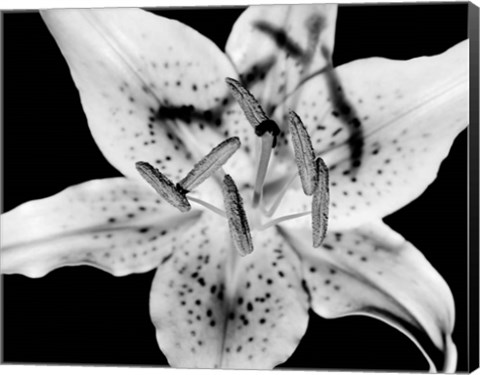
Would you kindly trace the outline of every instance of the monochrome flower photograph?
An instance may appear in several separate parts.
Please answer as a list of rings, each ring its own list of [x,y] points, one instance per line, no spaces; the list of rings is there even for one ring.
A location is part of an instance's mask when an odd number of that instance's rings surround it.
[[[3,287],[3,356],[5,363],[87,364],[232,369],[325,369],[452,372],[467,370],[467,180],[469,104],[468,4],[342,5],[317,3],[239,7],[51,9],[4,13],[4,204],[1,219],[1,267]]]

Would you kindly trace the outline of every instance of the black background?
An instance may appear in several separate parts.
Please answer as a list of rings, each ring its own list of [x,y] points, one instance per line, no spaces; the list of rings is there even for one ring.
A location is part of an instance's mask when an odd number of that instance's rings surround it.
[[[4,362],[77,363],[155,365],[166,364],[165,358],[158,348],[148,310],[149,291],[154,272],[118,278],[89,267],[62,268],[40,279],[30,279],[17,275],[3,276]],[[94,179],[120,175],[105,160],[91,138],[75,87],[59,50],[37,13],[13,13],[4,15],[4,169],[4,212],[23,202],[51,195],[71,185]],[[449,156],[442,165],[438,178],[419,199],[386,219],[387,223],[403,235],[421,250],[450,285],[456,301],[457,316],[454,338],[459,351],[458,370],[467,371],[467,135],[464,131],[457,139]],[[467,37],[467,4],[441,5],[340,6],[338,16],[334,62],[338,65],[358,58],[374,56],[403,59],[440,53]],[[420,352],[407,338],[392,328],[372,319],[361,317],[327,320],[311,315],[310,326],[295,353],[282,367],[288,368],[426,370],[427,366]],[[223,49],[232,24],[243,8],[220,9],[166,10],[159,13],[189,24],[214,41]]]

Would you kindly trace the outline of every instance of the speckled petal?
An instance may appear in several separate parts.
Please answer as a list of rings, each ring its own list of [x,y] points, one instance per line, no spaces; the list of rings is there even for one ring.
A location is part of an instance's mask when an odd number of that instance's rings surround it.
[[[269,115],[276,106],[290,93],[295,90],[303,79],[325,67],[328,62],[321,52],[322,46],[333,52],[337,6],[329,4],[314,4],[310,5],[286,5],[250,6],[235,23],[225,49],[238,70],[243,81],[257,98]]]
[[[349,107],[337,108],[332,106],[335,96],[330,95],[325,77],[317,77],[307,83],[301,94],[297,111],[310,133],[314,147],[328,165],[330,174],[330,208],[329,227],[336,230],[351,228],[394,212],[419,196],[435,179],[442,160],[447,156],[454,139],[468,125],[469,103],[468,40],[437,56],[417,58],[409,61],[395,61],[376,58],[355,61],[337,69],[336,73],[342,84],[343,103],[349,103]],[[300,192],[291,190],[286,201],[297,202],[305,199]],[[350,124],[343,122],[341,118],[350,119]]]
[[[311,296],[311,306],[316,313],[325,318],[334,318],[355,314],[365,315],[380,319],[398,329],[412,339],[426,357],[432,370],[438,369],[447,372],[454,372],[456,364],[456,349],[451,339],[454,322],[454,302],[451,292],[446,283],[423,255],[409,242],[381,222],[376,222],[347,232],[330,232],[321,247],[317,249],[312,247],[308,237],[308,233],[284,229],[285,238],[299,253],[302,260],[304,276]]]
[[[137,9],[109,9],[55,10],[42,11],[42,16],[68,63],[94,138],[107,159],[126,176],[138,179],[134,163],[140,160],[149,162],[174,181],[181,179],[202,156],[227,137],[238,136],[246,145],[250,142],[247,138],[254,136],[239,107],[229,96],[224,77],[235,77],[236,73],[225,55],[210,41],[194,30],[180,23]],[[240,152],[226,164],[233,176],[237,169],[247,176],[250,165],[247,158]]]
[[[266,231],[253,233],[254,246],[259,249],[246,257],[240,257],[231,242],[226,221],[222,218],[206,213],[198,223],[177,244],[172,257],[158,268],[151,291],[150,308],[152,320],[157,330],[157,339],[160,347],[173,367],[205,368],[269,369],[283,362],[292,354],[306,330],[308,319],[308,301],[306,293],[302,286],[301,267],[298,257],[273,228]]]
[[[31,277],[40,277],[54,269],[65,266],[82,265],[90,265],[119,276],[128,274],[148,271],[156,267],[162,260],[170,255],[174,241],[180,231],[194,222],[201,216],[197,209],[183,214],[159,198],[148,186],[122,178],[94,180],[68,188],[52,197],[28,202],[2,215],[2,238],[1,271],[6,274],[18,273]]]

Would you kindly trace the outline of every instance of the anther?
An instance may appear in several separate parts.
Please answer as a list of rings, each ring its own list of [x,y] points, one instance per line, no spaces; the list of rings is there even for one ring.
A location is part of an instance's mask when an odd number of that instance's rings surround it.
[[[146,162],[138,162],[135,164],[137,170],[140,174],[155,190],[163,199],[182,212],[190,211],[191,207],[185,195],[176,189],[175,185],[168,178],[155,168]]]
[[[317,168],[315,158],[315,153],[308,133],[299,116],[295,112],[291,111],[289,113],[289,128],[291,135],[294,148],[295,159],[299,173],[304,193],[309,196],[313,194],[316,188],[318,179],[317,172]]]
[[[313,243],[313,247],[319,247],[325,238],[327,230],[328,222],[329,200],[329,177],[328,168],[323,160],[319,156],[316,160],[317,176],[318,174],[317,185],[313,194],[312,203],[312,223]]]
[[[233,180],[229,175],[225,175],[223,180],[222,189],[224,199],[225,211],[232,239],[235,247],[241,256],[249,255],[253,250],[253,245],[249,226],[244,208],[242,199]]]
[[[226,78],[226,82],[230,88],[233,96],[239,104],[248,120],[251,125],[255,128],[263,122],[269,120],[262,108],[258,102],[255,98],[241,83],[234,79],[230,78]]]
[[[199,185],[217,171],[239,148],[241,144],[240,141],[237,137],[233,137],[224,141],[211,150],[206,156],[199,161],[187,175],[187,176],[177,183],[177,190],[185,194],[192,190]]]

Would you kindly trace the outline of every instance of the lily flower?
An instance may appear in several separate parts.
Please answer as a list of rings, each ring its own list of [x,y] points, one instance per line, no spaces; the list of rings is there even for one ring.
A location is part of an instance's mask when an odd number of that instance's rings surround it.
[[[42,16],[68,63],[95,141],[109,162],[126,177],[95,180],[67,188],[54,196],[25,203],[2,216],[2,273],[40,277],[62,266],[91,265],[118,276],[157,269],[150,295],[150,312],[159,346],[173,367],[267,369],[286,361],[293,352],[307,329],[309,308],[324,318],[364,315],[379,319],[406,334],[424,354],[432,370],[455,371],[457,350],[451,338],[454,325],[454,302],[448,285],[415,246],[382,222],[382,218],[413,201],[432,183],[457,134],[468,125],[468,40],[436,56],[397,61],[380,58],[361,59],[335,68],[331,64],[337,8],[331,5],[252,6],[235,23],[224,54],[210,41],[186,25],[136,9],[58,10],[42,11]],[[227,156],[217,150],[224,141],[235,146]],[[139,172],[160,192],[161,196],[145,182]],[[205,162],[214,169],[206,176]]]

